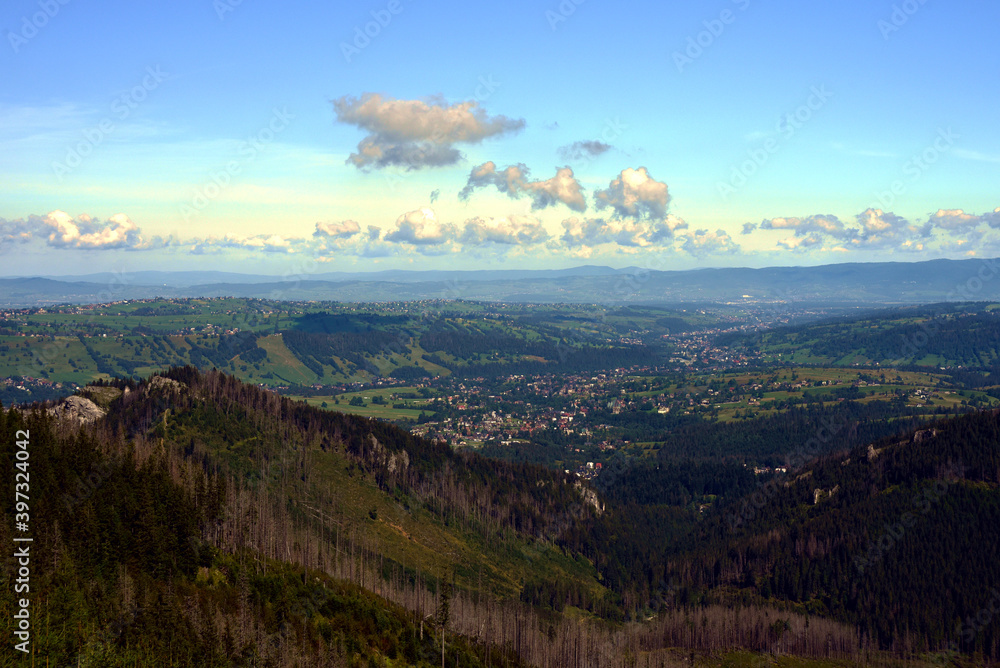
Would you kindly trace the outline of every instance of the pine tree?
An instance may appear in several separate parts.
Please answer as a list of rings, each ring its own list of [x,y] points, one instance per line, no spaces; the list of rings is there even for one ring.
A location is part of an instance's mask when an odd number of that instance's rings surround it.
[[[437,613],[437,621],[439,625],[441,634],[442,668],[444,668],[445,662],[445,635],[450,613],[450,601],[452,594],[452,585],[446,580],[442,582],[441,589],[440,602]]]

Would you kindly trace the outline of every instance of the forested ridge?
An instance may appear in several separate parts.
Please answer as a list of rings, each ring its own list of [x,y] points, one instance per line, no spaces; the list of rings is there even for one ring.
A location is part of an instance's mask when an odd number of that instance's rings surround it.
[[[1000,578],[1000,414],[992,410],[944,420],[918,430],[854,447],[848,454],[816,456],[786,474],[753,478],[734,465],[681,463],[676,465],[639,466],[621,471],[610,494],[621,500],[602,516],[580,524],[564,538],[566,547],[593,557],[607,580],[631,589],[638,600],[660,601],[667,594],[683,603],[732,601],[744,605],[783,601],[802,611],[836,619],[856,625],[861,643],[904,652],[931,650],[943,643],[953,643],[996,660],[1000,654],[1000,615],[989,612],[1000,600],[993,589]],[[675,504],[716,494],[726,485],[731,491],[690,524]]]
[[[30,590],[20,595],[31,599],[34,659],[55,666],[284,666],[288,665],[351,666],[397,660],[408,665],[436,665],[440,660],[440,620],[422,624],[411,612],[365,589],[362,584],[292,562],[269,558],[249,544],[212,543],[208,530],[247,499],[233,479],[212,468],[204,458],[179,456],[155,441],[126,440],[117,423],[94,431],[72,429],[44,412],[0,411],[1,461],[13,465],[15,434],[30,434],[31,525],[33,532]],[[487,650],[481,645],[454,633],[447,638],[444,654],[449,665],[487,665]],[[488,651],[494,665],[523,665],[514,653],[499,647]],[[15,607],[13,589],[6,581],[0,595],[0,612],[10,620]],[[10,545],[13,521],[7,502],[0,536]],[[12,657],[13,626],[4,630],[4,655]],[[15,571],[9,550],[3,556],[5,578]],[[350,546],[361,555],[361,544]]]
[[[739,349],[785,350],[792,347],[809,355],[833,362],[857,355],[880,364],[973,367],[992,367],[1000,363],[1000,314],[986,304],[943,304],[877,311],[867,316],[847,319],[843,318],[797,326],[789,326],[752,334],[734,333],[718,336],[717,343]]]
[[[32,587],[38,611],[35,648],[61,666],[80,661],[111,665],[437,665],[444,622],[445,665],[676,665],[679,649],[708,653],[742,649],[879,663],[925,651],[957,650],[979,662],[998,659],[996,621],[982,623],[991,584],[1000,582],[998,415],[972,414],[870,442],[852,441],[846,454],[814,453],[786,476],[758,477],[731,458],[623,463],[596,493],[570,475],[537,466],[494,461],[413,436],[387,423],[315,409],[218,373],[178,367],[149,381],[118,380],[85,390],[108,415],[83,426],[40,410],[0,411],[1,460],[11,471],[16,430],[31,429],[33,521],[36,532]],[[13,523],[8,500],[0,538],[10,542]],[[12,587],[3,587],[0,613],[13,610]],[[864,422],[864,415],[846,412],[845,424]]]

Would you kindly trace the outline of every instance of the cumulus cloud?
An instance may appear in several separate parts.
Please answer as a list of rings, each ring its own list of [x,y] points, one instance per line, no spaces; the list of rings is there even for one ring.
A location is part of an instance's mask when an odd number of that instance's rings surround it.
[[[822,246],[823,242],[822,238],[816,234],[809,234],[805,236],[792,236],[777,241],[777,246],[789,250],[804,250],[817,247]]]
[[[726,231],[719,229],[714,232],[703,229],[681,236],[681,249],[693,255],[698,256],[721,253],[736,253],[741,251],[741,247],[736,243]]]
[[[495,162],[489,161],[473,168],[470,173],[466,186],[459,192],[459,198],[467,201],[475,189],[493,186],[513,199],[528,197],[532,199],[532,209],[537,210],[560,203],[575,211],[584,212],[587,207],[581,186],[570,167],[558,168],[555,177],[541,181],[529,181],[529,169],[523,164],[512,165],[498,172]]]
[[[811,237],[819,234],[823,234],[838,238],[845,238],[848,232],[843,222],[835,216],[827,214],[822,214],[801,218],[796,217],[786,218],[776,218],[763,221],[760,226],[761,229],[785,230],[785,229],[794,231],[795,235],[801,237]]]
[[[567,146],[560,147],[557,151],[560,157],[564,160],[572,162],[591,159],[603,154],[612,148],[610,144],[597,140],[585,140],[583,141],[577,141]]]
[[[116,214],[104,222],[95,221],[89,216],[80,216],[75,219],[60,210],[46,215],[45,223],[51,228],[48,238],[49,245],[82,249],[109,249],[138,248],[143,244],[139,228],[128,216],[122,213]]]
[[[382,227],[369,225],[362,232],[359,225],[358,232],[349,236],[330,236],[314,234],[315,239],[311,250],[315,253],[331,258],[335,256],[350,256],[366,258],[376,258],[393,256],[398,254],[400,250],[399,244],[389,242],[384,238]]]
[[[990,226],[996,228],[1000,228],[1000,206],[992,212],[983,215],[983,220]]]
[[[524,164],[510,166],[499,172],[497,171],[496,164],[492,161],[488,161],[472,168],[466,184],[458,195],[461,200],[468,200],[476,188],[495,186],[501,193],[505,193],[515,199],[523,189],[523,183],[526,182],[527,168]]]
[[[454,144],[477,144],[487,138],[518,131],[525,126],[524,119],[512,119],[502,115],[490,116],[474,100],[449,105],[443,100],[402,100],[384,97],[375,93],[366,93],[359,98],[345,96],[332,102],[338,121],[355,126],[370,133],[359,142],[357,152],[351,154],[347,162],[361,169],[378,169],[391,166],[398,166],[413,169],[456,164],[463,156]]]
[[[349,155],[348,162],[362,169],[374,167],[402,166],[409,170],[430,167],[448,166],[459,162],[462,158],[461,152],[449,145],[442,145],[431,142],[416,143],[408,142],[393,144],[376,137],[368,136],[359,143],[357,152]]]
[[[562,221],[563,233],[560,238],[563,245],[570,248],[590,247],[606,244],[615,244],[625,247],[644,248],[665,243],[673,240],[676,231],[687,228],[687,223],[681,219],[674,216],[668,216],[663,220],[641,221],[625,219],[581,218],[573,217]]]
[[[983,224],[996,228],[1000,228],[1000,207],[993,211],[978,215],[972,214],[960,209],[940,209],[929,217],[928,224],[936,228],[953,231],[971,230]]]
[[[40,242],[50,247],[65,249],[108,250],[114,249],[141,250],[161,246],[164,242],[159,239],[148,241],[144,239],[138,226],[126,214],[118,213],[103,222],[85,214],[74,217],[57,209],[43,216],[31,215],[24,219],[10,220],[0,219],[0,239],[4,244]]]
[[[444,224],[437,220],[435,212],[429,208],[423,208],[402,214],[396,221],[396,228],[385,236],[385,240],[397,243],[407,243],[415,245],[437,245],[445,243],[455,238],[455,229],[453,225]]]
[[[569,167],[565,167],[558,169],[555,177],[542,181],[530,182],[525,184],[525,188],[533,200],[532,208],[539,209],[547,207],[556,203],[562,203],[572,210],[581,212],[586,210],[586,204],[580,184],[574,176],[573,170]]]
[[[595,193],[597,209],[612,208],[614,217],[621,218],[630,217],[640,219],[665,217],[670,198],[667,185],[652,178],[644,166],[637,169],[628,168],[624,170],[610,183],[608,188]]]
[[[960,209],[940,209],[929,217],[929,221],[933,226],[944,229],[956,230],[957,229],[965,229],[976,226],[982,221],[981,217],[969,214]]]
[[[870,208],[855,217],[860,229],[848,242],[856,248],[875,249],[882,249],[896,247],[905,250],[923,250],[923,245],[916,240],[928,237],[932,231],[930,223],[920,228],[906,219],[891,212],[885,212],[880,209]]]
[[[346,220],[339,222],[317,222],[315,231],[313,237],[349,238],[361,232],[360,224],[353,220]]]
[[[830,214],[815,215],[807,217],[772,218],[761,222],[759,229],[789,231],[793,234],[776,242],[779,248],[790,250],[806,250],[816,248],[841,251],[850,250],[884,250],[917,251],[925,250],[934,237],[935,231],[942,230],[948,233],[971,230],[988,221],[987,216],[976,216],[957,209],[948,210],[942,209],[931,215],[925,223],[917,224],[894,213],[875,208],[870,208],[854,217],[854,224],[850,225]]]
[[[263,234],[247,236],[229,234],[221,237],[212,236],[205,238],[196,238],[177,243],[181,246],[185,247],[194,254],[203,254],[220,253],[225,251],[240,250],[287,254],[307,252],[312,247],[306,239],[272,234]]]
[[[462,233],[458,239],[461,243],[471,245],[497,244],[508,245],[532,245],[541,243],[549,239],[549,235],[540,222],[536,218],[529,216],[509,216],[497,218],[482,218],[478,217],[467,220]]]
[[[755,223],[748,223],[743,224],[742,230],[741,234],[746,235],[750,234],[755,231],[759,226]]]

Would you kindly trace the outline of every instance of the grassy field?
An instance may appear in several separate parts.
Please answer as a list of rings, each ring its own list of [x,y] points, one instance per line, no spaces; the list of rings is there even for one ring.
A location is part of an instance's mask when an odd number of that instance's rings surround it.
[[[393,387],[391,388],[375,388],[357,392],[352,392],[336,395],[307,397],[293,396],[291,398],[304,401],[310,405],[341,412],[393,421],[398,420],[416,420],[422,412],[426,412],[426,406],[430,400],[426,398],[415,399],[400,397],[404,394],[416,394],[419,389],[412,387]],[[358,397],[364,402],[364,406],[351,406],[350,401]],[[387,403],[383,404],[371,403],[374,397],[380,397]],[[407,408],[394,408],[393,404],[405,403]]]
[[[264,337],[258,340],[258,346],[266,351],[268,356],[267,370],[277,378],[291,384],[310,384],[324,381],[308,368],[286,347],[280,334]]]
[[[337,398],[332,396],[302,397],[291,396],[290,398],[306,401],[309,405],[315,406],[350,414],[358,415],[392,421],[401,420],[416,420],[422,414],[420,409],[397,409],[389,405],[380,405],[368,403],[364,406],[352,406],[341,398],[339,404],[335,403]]]

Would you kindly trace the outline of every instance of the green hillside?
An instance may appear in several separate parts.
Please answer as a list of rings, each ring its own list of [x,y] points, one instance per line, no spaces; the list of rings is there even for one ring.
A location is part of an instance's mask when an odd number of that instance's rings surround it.
[[[89,387],[62,424],[43,412],[0,411],[1,463],[14,472],[19,429],[30,432],[32,556],[33,640],[36,659],[95,665],[437,665],[445,616],[445,665],[631,666],[654,665],[805,665],[972,665],[997,656],[997,627],[979,613],[990,608],[988,583],[997,581],[1000,421],[995,413],[976,413],[858,448],[848,456],[813,461],[786,478],[753,480],[725,463],[663,463],[656,474],[620,476],[617,490],[597,495],[574,477],[535,466],[490,460],[421,439],[384,422],[316,409],[216,372],[204,374],[188,366],[140,383],[126,379]],[[6,501],[0,538],[12,543],[16,507]],[[0,593],[0,612],[12,616],[18,605],[9,579]],[[73,415],[96,415],[108,413],[80,427]],[[15,573],[13,552],[4,556],[4,573]]]

